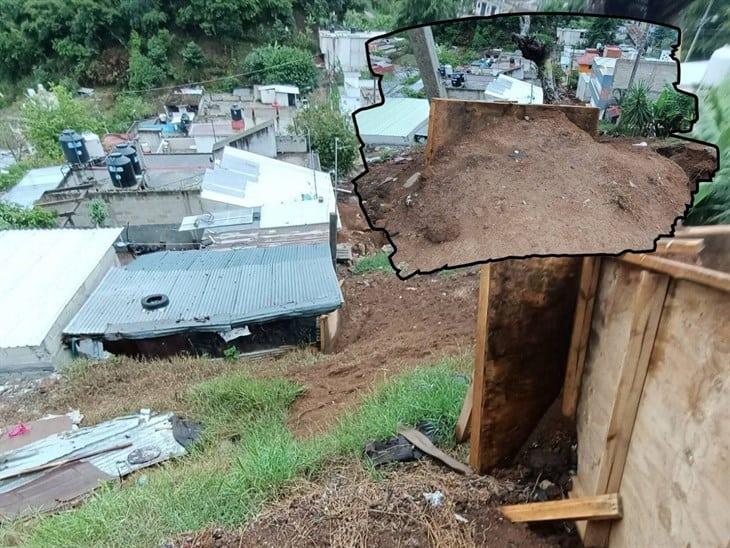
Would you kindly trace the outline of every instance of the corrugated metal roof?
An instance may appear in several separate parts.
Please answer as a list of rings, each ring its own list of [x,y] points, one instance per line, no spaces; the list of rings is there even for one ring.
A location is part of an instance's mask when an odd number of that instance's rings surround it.
[[[121,228],[95,229],[6,230],[0,232],[0,308],[0,346],[5,348],[40,345],[61,314],[101,261],[121,232]]]
[[[55,166],[33,169],[29,170],[21,180],[2,197],[3,201],[17,204],[27,208],[32,207],[37,200],[48,190],[57,189],[64,179],[66,174],[63,170],[63,166]]]
[[[500,73],[497,79],[489,83],[486,88],[485,94],[499,100],[513,101],[522,104],[543,104],[543,91],[541,87],[530,82],[526,82]]]
[[[144,255],[127,265],[110,271],[63,332],[68,336],[105,336],[109,338],[146,338],[190,331],[219,331],[251,323],[287,317],[317,315],[337,309],[343,301],[327,244],[221,250],[169,251]],[[168,295],[170,303],[166,306],[155,310],[145,310],[141,305],[141,298],[158,293]]]
[[[184,217],[178,230],[183,231],[212,228],[218,228],[252,224],[254,215],[255,208],[236,208],[231,210],[208,212],[203,214]]]
[[[356,116],[357,127],[361,135],[371,135],[401,137],[407,137],[428,120],[429,114],[429,103],[427,99],[407,98],[394,98],[388,97],[382,106],[361,111]]]
[[[310,200],[305,201],[266,207],[261,208],[260,226],[262,229],[269,228],[275,228],[291,226],[302,226],[320,224],[327,224],[329,221],[329,207],[327,203],[316,201],[318,200]]]

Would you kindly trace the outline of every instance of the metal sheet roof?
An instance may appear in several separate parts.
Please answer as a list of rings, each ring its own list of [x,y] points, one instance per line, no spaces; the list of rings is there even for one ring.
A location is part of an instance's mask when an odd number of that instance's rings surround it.
[[[356,114],[357,127],[361,136],[371,135],[401,137],[406,138],[426,122],[429,116],[429,103],[427,99],[407,98],[398,98],[388,97],[382,106],[365,110]]]
[[[241,207],[251,208],[307,201],[320,197],[329,207],[330,212],[336,212],[336,200],[331,178],[328,173],[270,158],[243,150],[225,146],[219,167],[207,172],[202,185],[201,198]]]
[[[63,332],[70,336],[104,336],[108,338],[150,338],[188,331],[221,331],[250,323],[289,317],[317,315],[334,310],[342,304],[342,296],[326,244],[221,250],[169,251],[144,255],[124,267],[112,269]],[[141,298],[158,292],[169,296],[169,304],[162,308],[148,311],[141,306]]]
[[[64,179],[67,172],[63,172],[63,166],[55,166],[33,169],[29,170],[21,180],[2,197],[3,201],[17,204],[27,208],[32,207],[37,200],[48,190],[56,189]]]
[[[0,346],[5,347],[39,346],[74,296],[88,279],[121,232],[121,228],[95,229],[6,230],[0,232],[0,297]]]
[[[543,91],[541,87],[532,83],[523,81],[500,73],[497,79],[488,84],[485,91],[486,95],[499,100],[513,101],[522,104],[543,104]]]

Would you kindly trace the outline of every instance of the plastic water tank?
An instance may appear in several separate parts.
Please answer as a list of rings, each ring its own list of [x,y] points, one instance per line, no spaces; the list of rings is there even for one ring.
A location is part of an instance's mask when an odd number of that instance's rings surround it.
[[[83,138],[76,132],[70,129],[65,129],[59,137],[59,142],[63,151],[66,161],[73,165],[81,164],[89,161],[89,155]]]
[[[112,152],[107,158],[107,168],[113,185],[118,188],[125,188],[135,186],[137,182],[132,162],[129,158],[118,152]]]
[[[136,148],[128,142],[116,144],[113,151],[121,154],[126,157],[131,161],[134,172],[137,176],[142,174],[142,169],[138,154]]]
[[[233,104],[235,105],[232,105],[230,111],[231,115],[231,119],[234,121],[239,121],[243,119],[243,110],[241,106],[237,104]]]

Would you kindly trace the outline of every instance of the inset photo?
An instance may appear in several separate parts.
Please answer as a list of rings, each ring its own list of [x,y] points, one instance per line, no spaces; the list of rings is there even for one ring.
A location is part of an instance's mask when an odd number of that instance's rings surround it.
[[[682,90],[676,52],[680,39],[677,29],[638,21],[595,16],[548,14],[528,16],[511,15],[453,21],[405,30],[374,39],[369,50],[371,67],[381,73],[383,104],[358,111],[354,116],[368,171],[354,182],[364,211],[373,228],[385,230],[395,250],[391,258],[401,276],[513,257],[601,254],[654,250],[658,237],[671,234],[678,220],[685,214],[700,181],[711,180],[717,165],[714,147],[676,135],[690,131],[697,118],[696,96]],[[379,47],[387,49],[393,72],[382,72]]]

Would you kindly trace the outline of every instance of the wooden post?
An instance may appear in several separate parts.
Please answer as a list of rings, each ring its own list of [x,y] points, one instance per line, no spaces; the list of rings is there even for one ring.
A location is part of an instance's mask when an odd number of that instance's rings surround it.
[[[470,450],[469,459],[470,466],[478,473],[483,473],[485,469],[485,457],[482,451],[482,415],[484,406],[485,366],[487,359],[488,319],[490,275],[491,268],[488,264],[481,267],[480,276],[479,296],[476,327],[474,362],[474,371],[472,383],[471,416]]]
[[[583,257],[580,284],[574,319],[572,337],[569,352],[563,391],[562,410],[563,415],[571,418],[575,416],[580,392],[581,381],[593,315],[593,311],[600,273],[600,257]]]
[[[602,454],[598,470],[595,491],[596,495],[619,492],[627,455],[654,344],[669,284],[669,277],[644,270],[641,274],[638,289],[632,311],[633,315],[630,328],[628,345],[620,372],[617,393],[612,409],[606,439],[606,447]],[[586,527],[583,542],[586,547],[607,546],[610,530],[610,524],[598,523],[588,523]]]

